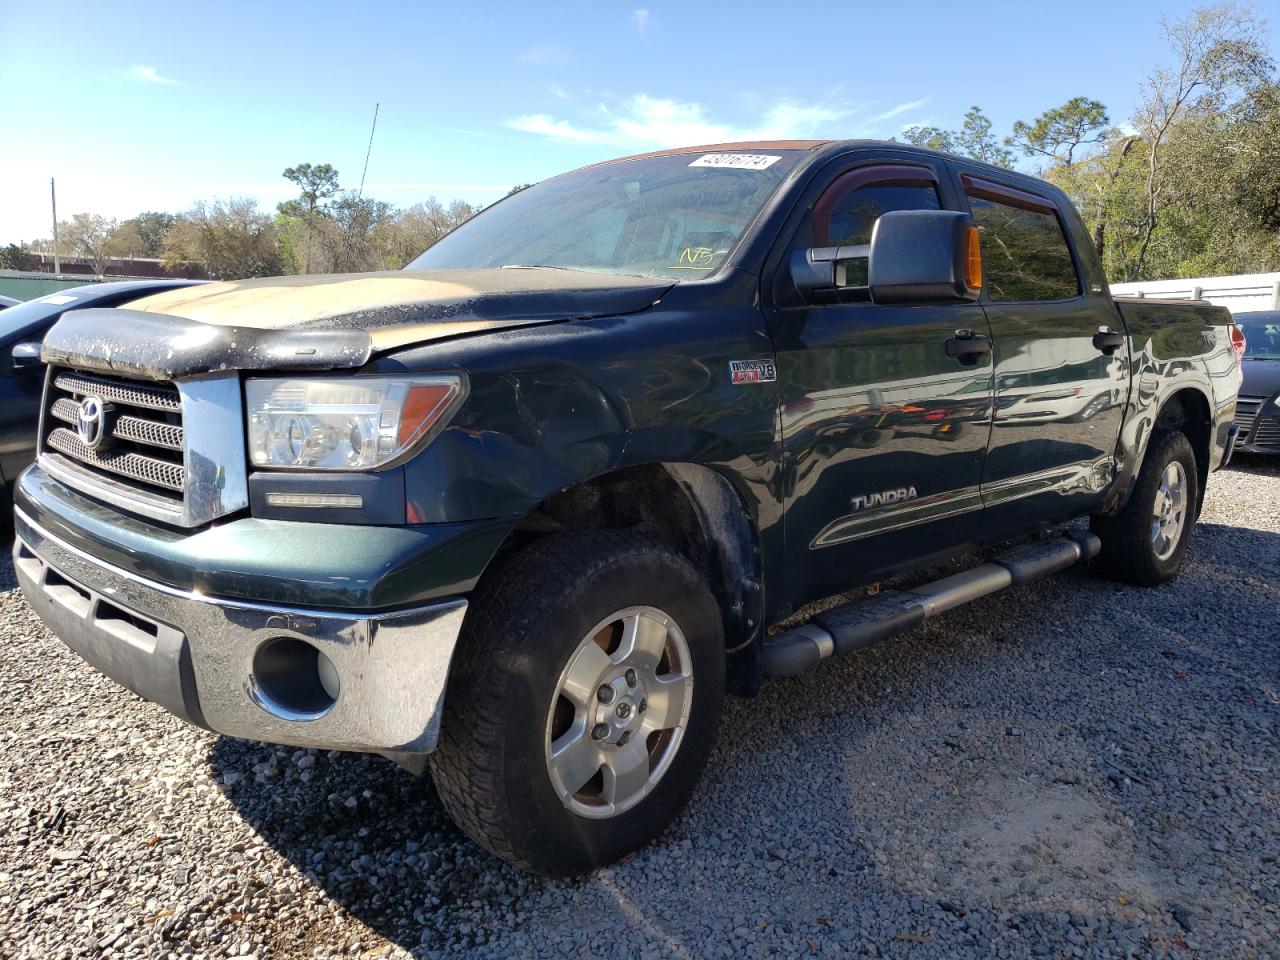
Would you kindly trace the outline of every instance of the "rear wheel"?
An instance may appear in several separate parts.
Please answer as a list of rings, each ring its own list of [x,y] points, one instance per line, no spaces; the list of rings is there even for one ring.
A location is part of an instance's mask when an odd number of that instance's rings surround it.
[[[576,874],[611,862],[656,837],[681,810],[697,782],[713,743],[724,686],[724,659],[720,611],[700,576],[687,560],[657,540],[625,533],[601,531],[547,538],[513,557],[477,590],[452,670],[439,746],[429,760],[440,796],[452,817],[474,840],[510,863],[548,875]]]
[[[1108,577],[1139,585],[1155,585],[1172,579],[1180,570],[1197,512],[1198,474],[1194,453],[1185,435],[1176,431],[1160,431],[1152,436],[1132,494],[1124,509],[1113,517],[1094,516],[1090,527],[1102,540],[1102,549],[1097,559],[1098,568]]]

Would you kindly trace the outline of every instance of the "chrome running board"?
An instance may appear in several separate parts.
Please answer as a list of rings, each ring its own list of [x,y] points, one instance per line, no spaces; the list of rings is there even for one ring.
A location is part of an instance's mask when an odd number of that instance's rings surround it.
[[[766,676],[787,677],[807,672],[831,655],[849,653],[896,634],[910,630],[932,617],[1007,587],[1029,582],[1070,567],[1098,553],[1102,543],[1093,533],[1083,532],[1072,536],[1027,544],[1010,550],[977,567],[906,590],[891,590],[817,614],[811,621],[766,640],[763,652],[763,671]]]

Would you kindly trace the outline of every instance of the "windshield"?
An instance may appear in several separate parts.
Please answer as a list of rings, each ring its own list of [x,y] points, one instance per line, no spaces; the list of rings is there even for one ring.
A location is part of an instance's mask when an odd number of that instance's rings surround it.
[[[802,153],[795,150],[779,150],[761,154],[730,153],[690,154],[615,162],[578,170],[526,188],[465,222],[408,265],[411,270],[540,266],[673,279],[707,276],[722,264],[742,234]]]
[[[1268,313],[1253,319],[1246,314],[1239,314],[1234,318],[1235,322],[1242,330],[1246,338],[1245,358],[1280,360],[1280,313]]]

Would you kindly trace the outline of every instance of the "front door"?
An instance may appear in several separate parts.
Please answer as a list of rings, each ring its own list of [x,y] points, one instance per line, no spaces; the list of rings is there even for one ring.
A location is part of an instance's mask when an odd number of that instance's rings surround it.
[[[980,479],[987,443],[992,366],[989,353],[949,357],[945,343],[965,331],[980,339],[990,335],[979,304],[897,307],[874,305],[867,300],[819,305],[803,304],[776,283],[770,320],[775,342],[787,489],[786,535],[788,600],[793,606],[885,576],[930,556],[948,553],[977,536],[981,515]],[[960,201],[941,166],[918,160],[891,162],[881,159],[839,170],[813,188],[807,210],[791,242],[791,249],[868,244],[876,219],[888,210],[957,208]],[[847,283],[865,282],[866,257],[843,264]]]
[[[983,475],[984,539],[995,539],[1086,512],[1097,505],[1114,469],[1114,456],[1128,389],[1127,343],[1119,316],[1099,279],[1083,276],[1069,240],[1071,222],[1050,198],[975,173],[961,174],[960,185],[980,230],[985,281],[983,299],[994,342],[995,406],[990,445]]]

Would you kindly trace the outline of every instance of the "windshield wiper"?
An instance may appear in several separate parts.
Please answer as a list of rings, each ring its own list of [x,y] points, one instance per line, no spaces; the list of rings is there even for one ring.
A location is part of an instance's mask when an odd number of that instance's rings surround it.
[[[576,268],[555,265],[533,264],[528,264],[518,263],[516,264],[504,264],[500,265],[499,269],[543,269],[566,270],[571,270]]]

